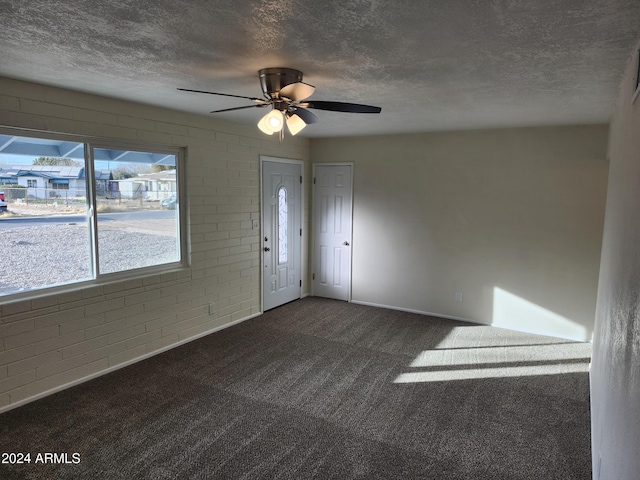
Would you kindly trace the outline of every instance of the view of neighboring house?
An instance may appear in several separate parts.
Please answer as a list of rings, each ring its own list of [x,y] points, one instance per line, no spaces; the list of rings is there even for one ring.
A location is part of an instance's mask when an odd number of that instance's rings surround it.
[[[147,174],[138,174],[137,176],[120,180],[114,180],[111,184],[117,184],[117,188],[112,188],[111,191],[119,191],[121,198],[142,198],[153,201],[158,200],[162,200],[176,193],[176,169]]]
[[[86,180],[84,167],[71,166],[27,165],[25,166],[14,166],[8,167],[0,166],[0,184],[27,187],[26,195],[38,199],[72,196],[86,196]],[[96,192],[100,195],[107,191],[109,187],[109,183],[113,178],[110,170],[96,170]]]

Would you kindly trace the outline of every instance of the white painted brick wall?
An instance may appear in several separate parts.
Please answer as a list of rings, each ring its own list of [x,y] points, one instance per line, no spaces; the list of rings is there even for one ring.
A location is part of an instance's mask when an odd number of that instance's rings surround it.
[[[145,356],[260,312],[259,231],[252,230],[251,221],[260,217],[260,191],[259,156],[264,155],[305,160],[305,192],[308,199],[310,189],[309,142],[302,138],[288,138],[282,145],[275,139],[267,139],[255,128],[242,127],[212,119],[8,79],[0,78],[0,126],[26,128],[186,147],[186,162],[191,264],[190,268],[101,285],[77,286],[56,293],[40,292],[32,298],[0,298],[0,411]],[[308,292],[308,258],[303,258],[303,291]],[[216,311],[210,316],[208,304],[215,303]]]

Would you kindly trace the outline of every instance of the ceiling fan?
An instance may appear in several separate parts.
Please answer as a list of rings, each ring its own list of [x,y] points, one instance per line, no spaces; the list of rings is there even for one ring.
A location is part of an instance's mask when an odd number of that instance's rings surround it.
[[[315,92],[315,87],[302,81],[303,74],[299,70],[288,68],[267,68],[259,70],[258,74],[264,98],[259,98],[197,90],[178,88],[178,90],[239,98],[250,100],[256,104],[212,111],[211,113],[216,113],[253,108],[272,108],[258,123],[258,128],[267,135],[278,133],[281,141],[284,137],[284,128],[285,122],[290,133],[295,136],[308,124],[316,123],[318,119],[309,109],[357,113],[381,113],[381,107],[342,102],[306,100]]]

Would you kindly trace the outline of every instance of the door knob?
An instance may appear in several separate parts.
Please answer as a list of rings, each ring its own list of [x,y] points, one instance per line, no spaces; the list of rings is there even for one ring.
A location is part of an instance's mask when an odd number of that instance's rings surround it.
[[[270,248],[268,247],[264,247],[264,251],[267,252],[271,251],[270,250]]]
[[[343,245],[348,246],[350,245],[348,241],[344,241],[343,244]]]

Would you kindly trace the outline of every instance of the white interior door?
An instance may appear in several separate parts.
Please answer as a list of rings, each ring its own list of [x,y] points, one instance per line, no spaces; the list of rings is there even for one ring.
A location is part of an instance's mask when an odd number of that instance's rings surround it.
[[[313,219],[313,272],[312,276],[313,294],[317,296],[349,301],[351,289],[352,195],[352,164],[314,164]]]
[[[297,163],[270,161],[262,161],[262,231],[261,246],[263,257],[263,310],[268,310],[301,297],[301,215],[302,209],[301,200],[301,165]]]

